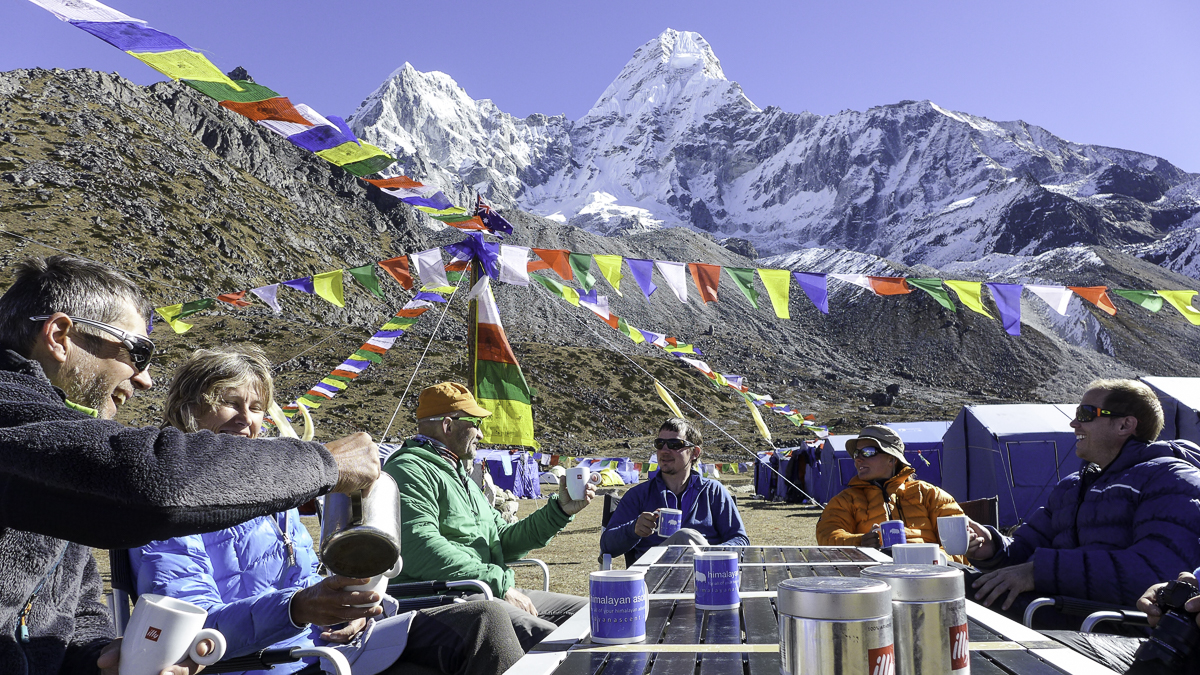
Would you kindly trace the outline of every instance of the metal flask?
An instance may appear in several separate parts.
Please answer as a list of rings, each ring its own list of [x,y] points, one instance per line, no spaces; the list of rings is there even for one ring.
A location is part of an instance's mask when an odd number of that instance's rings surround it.
[[[891,591],[887,583],[872,579],[832,577],[790,578],[779,583],[777,600],[780,640],[780,675],[894,675]]]
[[[396,481],[384,472],[369,490],[351,494],[331,493],[325,496],[321,538],[320,559],[332,573],[348,577],[363,578],[384,574],[394,576],[400,572],[400,500]]]
[[[897,670],[897,675],[968,675],[970,662],[964,576],[960,570],[936,565],[886,564],[862,569],[861,576],[886,582],[892,588],[893,629]]]

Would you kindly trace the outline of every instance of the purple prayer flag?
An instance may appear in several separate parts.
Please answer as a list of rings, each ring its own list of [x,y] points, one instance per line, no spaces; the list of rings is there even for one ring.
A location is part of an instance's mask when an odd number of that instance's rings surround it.
[[[175,50],[191,50],[191,47],[176,37],[161,32],[143,24],[127,22],[107,22],[74,21],[69,22],[121,50],[144,53],[157,53]]]
[[[824,314],[829,314],[828,301],[827,279],[825,274],[798,272],[793,272],[794,277],[809,299]]]
[[[594,287],[591,291],[585,292],[579,291],[579,299],[581,303],[588,303],[594,305],[598,304],[598,291]]]
[[[149,322],[147,328],[147,334],[152,333],[154,328],[154,315],[153,311],[150,315]]]
[[[625,260],[629,267],[631,272],[638,284],[647,299],[657,290],[657,286],[653,283],[652,278],[654,264],[653,260],[626,258]]]
[[[439,191],[432,195],[423,197],[419,196],[408,196],[399,198],[401,201],[413,206],[423,206],[439,210],[450,209],[454,204],[447,198],[443,192]]]
[[[1007,333],[1014,336],[1020,336],[1020,318],[1021,314],[1020,299],[1023,286],[1018,284],[987,283],[998,309],[1002,323]]]
[[[351,372],[361,372],[366,370],[371,365],[372,361],[362,361],[355,359],[348,359],[342,363],[339,369],[347,370]]]
[[[412,299],[415,301],[424,301],[444,303],[446,302],[445,298],[435,292],[427,291],[421,291]]]
[[[312,387],[312,389],[324,392],[332,396],[336,396],[340,391],[339,389],[323,383],[318,383]]]
[[[308,294],[315,294],[313,280],[311,276],[282,282],[283,285]]]
[[[307,130],[287,137],[287,140],[301,148],[313,153],[333,148],[354,140],[352,137],[346,137],[342,132],[335,128],[327,125],[317,125]]]
[[[494,280],[499,280],[500,254],[500,244],[496,242],[485,242],[482,233],[476,232],[470,232],[462,241],[443,247],[443,250],[456,259],[461,260],[479,259],[486,274]]]
[[[345,121],[345,120],[337,116],[326,116],[326,119],[332,123],[350,140],[352,140],[361,146],[361,143]]]
[[[373,337],[380,338],[397,338],[404,335],[405,331],[401,329],[394,330],[379,331],[373,335]]]

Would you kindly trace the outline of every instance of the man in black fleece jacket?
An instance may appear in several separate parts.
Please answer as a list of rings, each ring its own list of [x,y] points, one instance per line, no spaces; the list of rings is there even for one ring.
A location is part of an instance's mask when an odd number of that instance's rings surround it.
[[[186,434],[172,428],[128,428],[111,419],[136,390],[153,386],[148,368],[153,349],[145,333],[151,306],[128,278],[102,265],[62,255],[21,262],[14,283],[0,299],[0,627],[0,673],[116,673],[118,645],[102,595],[102,583],[89,547],[127,548],[166,538],[216,530],[259,516],[289,509],[330,491],[350,492],[370,485],[379,475],[377,450],[367,434],[356,434],[325,445],[291,439],[251,439],[205,432]]]

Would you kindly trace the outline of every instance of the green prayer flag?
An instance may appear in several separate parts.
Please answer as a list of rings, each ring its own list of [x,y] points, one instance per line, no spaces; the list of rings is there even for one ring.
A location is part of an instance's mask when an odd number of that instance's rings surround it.
[[[568,261],[576,279],[584,291],[589,291],[595,286],[596,280],[590,271],[592,260],[591,256],[587,254],[569,253]]]
[[[356,268],[351,268],[347,270],[358,282],[379,299],[385,299],[375,274],[373,263]]]
[[[756,309],[760,308],[757,302],[758,292],[753,286],[754,272],[754,268],[744,268],[726,267],[725,270],[750,303]]]
[[[375,363],[382,363],[382,356],[374,352],[358,349],[351,355],[359,360],[366,360]]]
[[[217,300],[210,298],[198,300],[182,304],[181,311],[175,319],[184,318],[190,315],[210,308],[216,305]]]
[[[580,301],[578,291],[570,287],[565,286],[546,275],[537,274],[533,274],[529,277],[540,283],[556,295],[565,300],[578,307]]]
[[[952,311],[957,311],[950,297],[948,291],[943,287],[942,280],[937,278],[913,278],[910,277],[906,279],[908,284],[924,291],[934,298],[942,306]]]
[[[243,80],[233,80],[244,91],[238,91],[227,84],[218,82],[211,82],[183,79],[181,81],[205,95],[218,101],[245,102],[257,102],[280,97],[280,94],[266,87]]]
[[[355,162],[342,165],[341,168],[358,177],[364,177],[381,171],[396,162],[394,158],[386,154],[372,156]]]
[[[1118,295],[1152,312],[1157,313],[1162,307],[1164,302],[1164,298],[1154,291],[1118,289],[1111,289]]]

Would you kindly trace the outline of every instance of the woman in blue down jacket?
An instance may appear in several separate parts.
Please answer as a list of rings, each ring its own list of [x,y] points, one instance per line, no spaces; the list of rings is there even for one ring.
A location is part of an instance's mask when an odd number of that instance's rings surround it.
[[[352,643],[347,654],[356,675],[369,675],[413,662],[448,673],[479,674],[502,672],[523,654],[506,613],[492,602],[465,603],[384,618],[380,601],[392,602],[370,591],[344,591],[343,587],[368,580],[320,576],[313,540],[294,509],[215,532],[160,541],[130,551],[138,592],[172,596],[198,605],[209,611],[207,626],[219,629],[227,640],[226,658],[265,649],[332,643]],[[267,406],[274,395],[269,363],[261,350],[243,348],[239,351],[198,350],[177,370],[168,393],[165,423],[187,431],[205,430],[257,438]],[[278,665],[270,673],[288,673],[304,668],[305,662]]]

